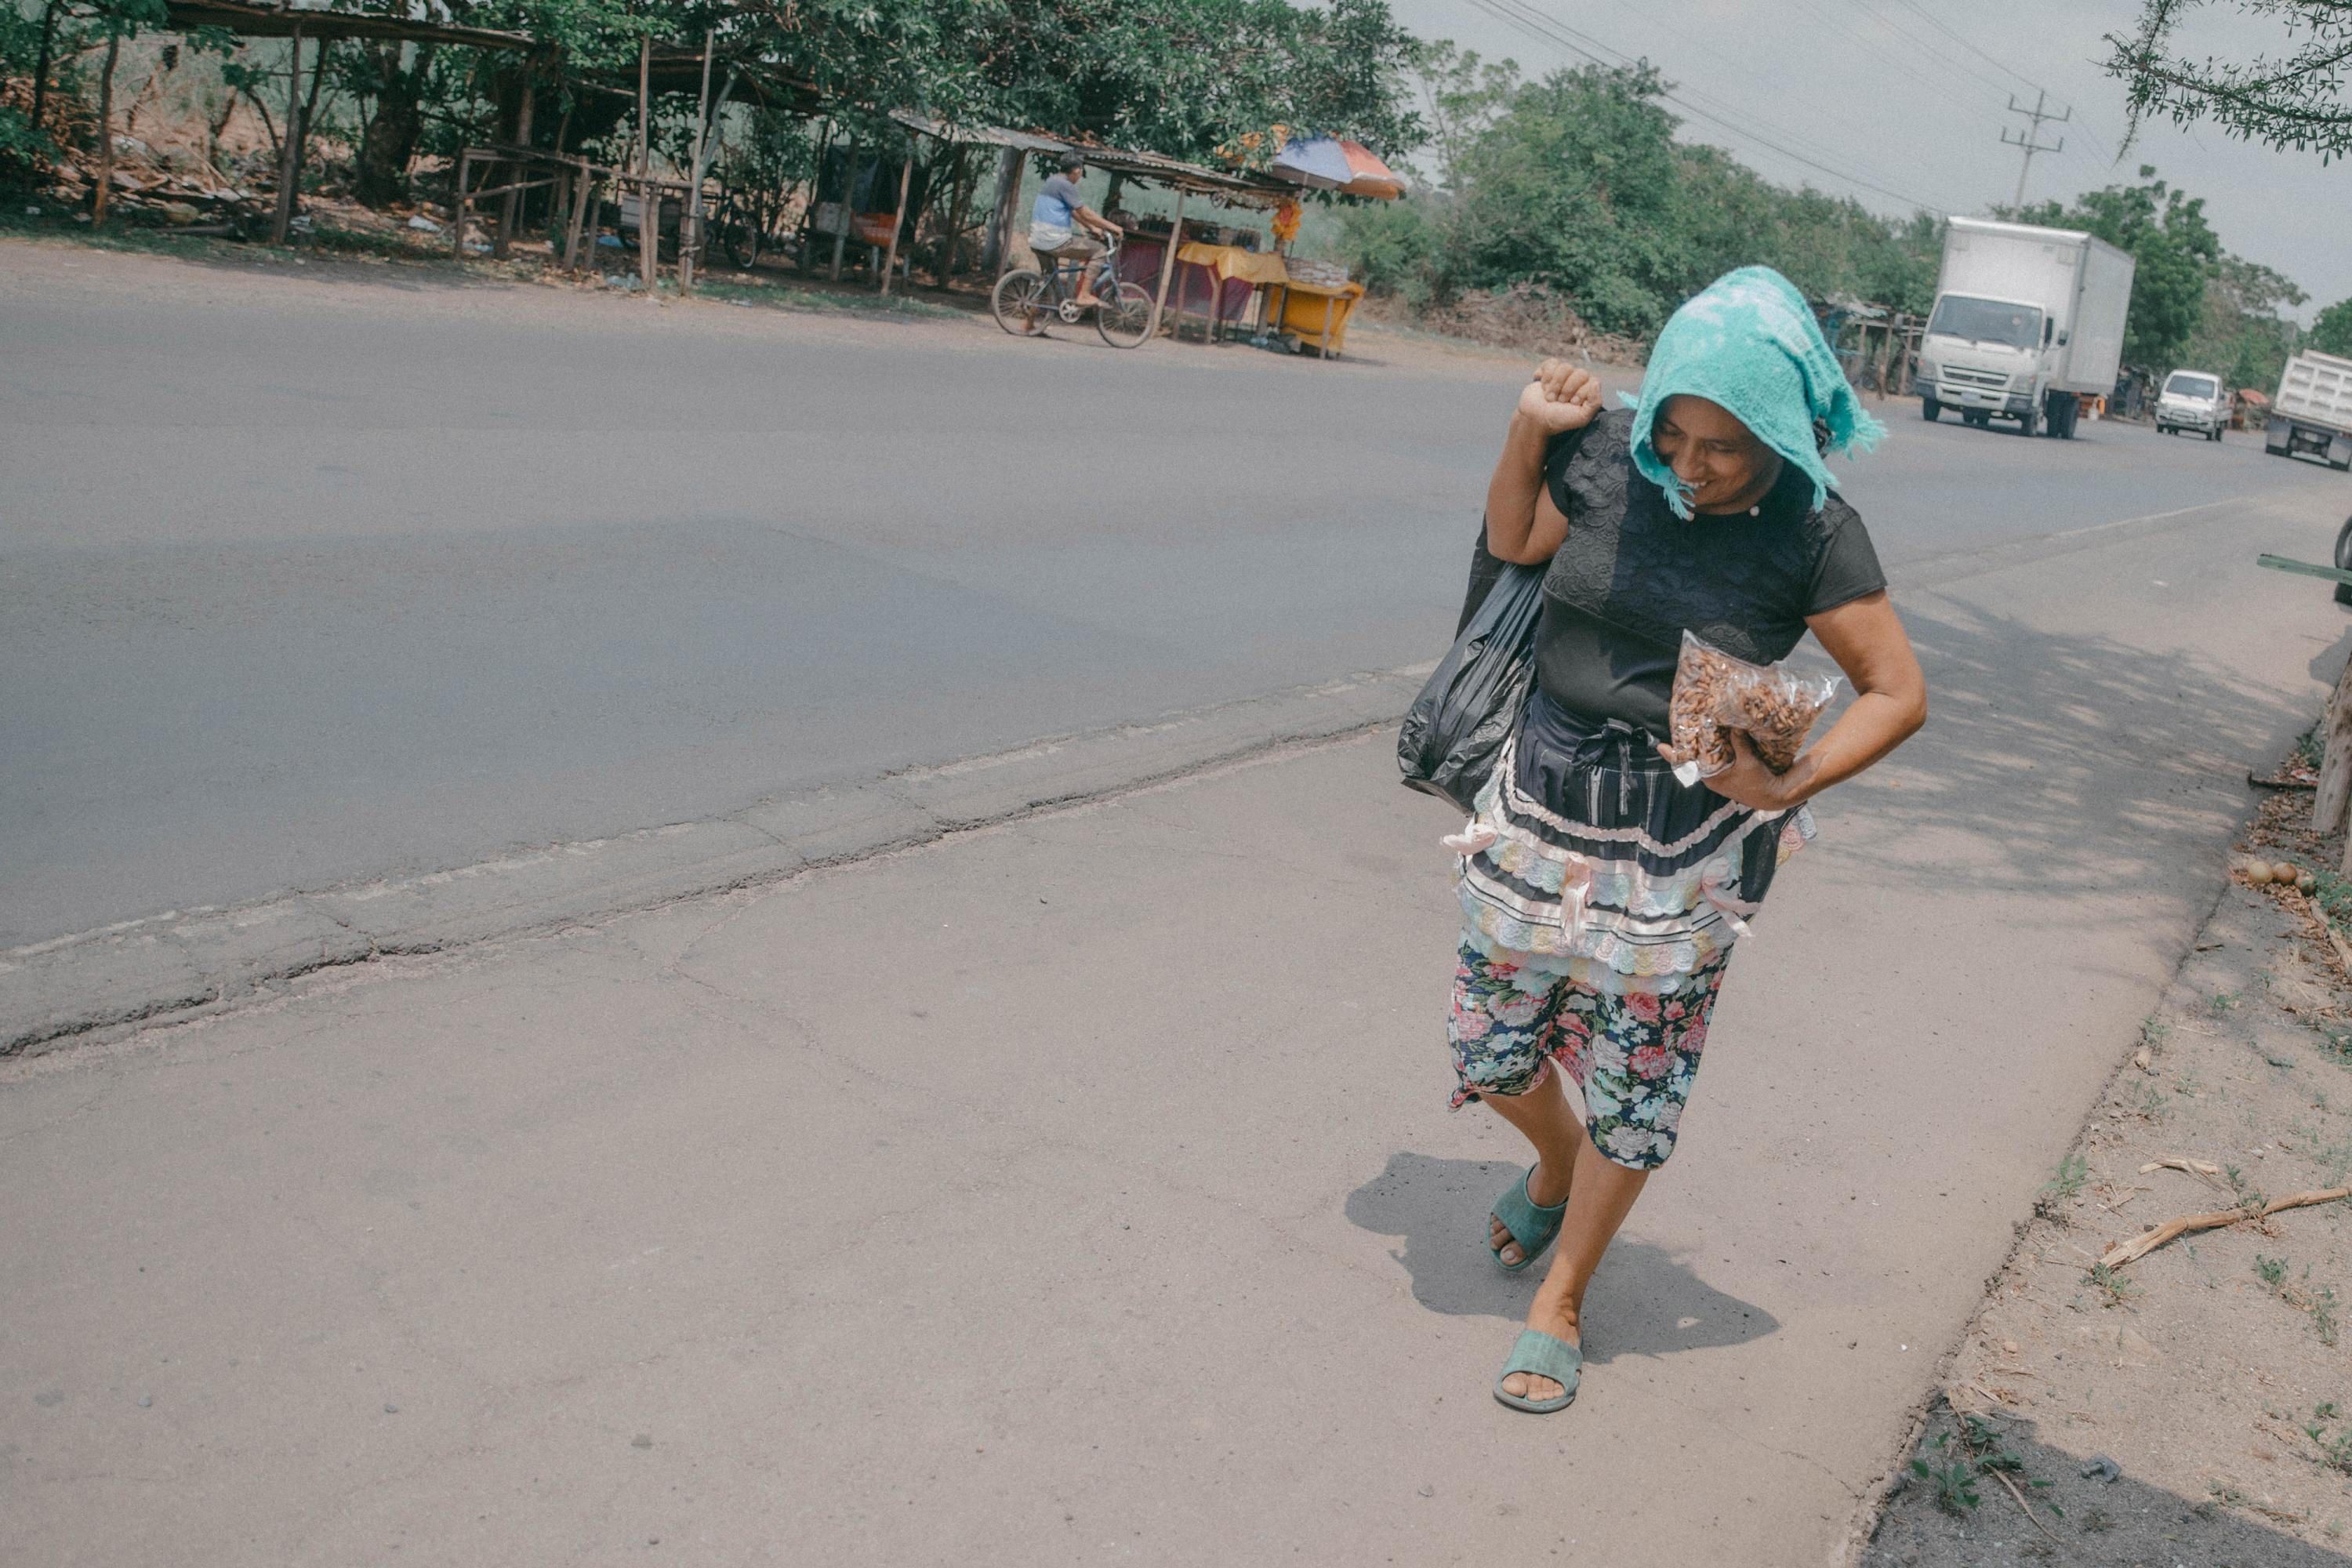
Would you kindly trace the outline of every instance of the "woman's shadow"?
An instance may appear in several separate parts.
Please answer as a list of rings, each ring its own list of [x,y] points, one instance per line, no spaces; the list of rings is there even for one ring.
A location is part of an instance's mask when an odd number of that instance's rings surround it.
[[[1399,1152],[1380,1174],[1350,1193],[1344,1210],[1351,1222],[1372,1232],[1403,1237],[1403,1247],[1391,1251],[1410,1277],[1414,1298],[1426,1309],[1449,1315],[1486,1315],[1516,1321],[1524,1317],[1542,1265],[1515,1276],[1500,1272],[1485,1246],[1486,1207],[1519,1169],[1505,1163],[1445,1159]],[[1775,1331],[1780,1324],[1768,1311],[1706,1286],[1685,1264],[1657,1246],[1620,1237],[1612,1245],[1587,1298],[1587,1315],[1598,1326],[1586,1345],[1588,1362],[1601,1365],[1620,1355],[1655,1355],[1744,1342]]]

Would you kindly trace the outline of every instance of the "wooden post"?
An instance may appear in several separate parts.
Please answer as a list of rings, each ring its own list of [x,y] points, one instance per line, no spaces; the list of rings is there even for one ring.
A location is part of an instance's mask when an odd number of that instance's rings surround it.
[[[837,225],[830,264],[829,281],[837,282],[840,278],[847,236],[851,223],[851,210],[859,161],[853,142],[845,162],[845,184],[836,214]]]
[[[660,197],[651,180],[649,129],[649,106],[650,37],[641,38],[639,83],[637,100],[637,126],[640,215],[639,234],[640,267],[643,285],[649,299],[655,292],[657,276],[660,216]]]
[[[564,270],[577,270],[582,246],[583,225],[594,185],[592,169],[584,166],[574,174],[574,189],[563,261]]]
[[[938,273],[939,286],[945,289],[952,279],[975,176],[971,167],[967,148],[958,147],[955,151],[956,179],[949,220],[949,229]]]
[[[1003,150],[992,213],[982,249],[981,268],[984,276],[992,277],[1003,270],[1007,237],[1013,219],[1013,208],[1017,202],[1023,169],[1023,154],[1018,148],[1007,147]]]
[[[2352,797],[2352,663],[2347,663],[2325,712],[2325,750],[2314,798],[2312,831],[2325,836],[2343,826]],[[2352,855],[2352,846],[2347,846],[2347,855]]]
[[[650,169],[648,110],[649,93],[650,37],[641,37],[639,81],[635,107],[637,153],[636,163],[638,174],[648,174]]]
[[[495,254],[502,259],[509,256],[523,193],[518,189],[509,189],[502,201],[495,243]],[[528,148],[531,142],[534,94],[527,67],[521,86],[521,97],[515,119],[512,140],[516,145]],[[500,165],[502,169],[509,170],[509,184],[513,186],[529,178],[528,163],[516,162]]]
[[[278,196],[271,230],[271,244],[283,246],[287,241],[295,202],[299,166],[301,100],[300,92],[302,32],[299,20],[291,30],[289,58],[289,84],[286,128],[281,139],[281,164]]]
[[[908,152],[903,161],[893,229],[882,267],[880,291],[881,297],[887,298],[898,253],[900,231],[906,226],[907,210],[914,159],[911,142]]]
[[[700,241],[701,217],[701,183],[704,165],[704,145],[709,123],[711,58],[715,46],[715,30],[707,30],[701,71],[695,131],[689,160],[689,191],[682,206],[678,271],[678,289],[682,295],[692,289],[695,268],[694,258]]]
[[[462,259],[464,252],[465,216],[468,201],[467,193],[472,156],[470,148],[462,149],[457,168],[451,205],[452,258]]]
[[[1176,252],[1181,243],[1181,228],[1186,191],[1180,186],[1166,251],[1164,255],[1154,303],[1151,331],[1156,332],[1160,325],[1176,260]]]
[[[100,153],[92,211],[93,226],[102,226],[107,220],[113,171],[113,142],[111,118],[113,79],[119,55],[121,37],[120,31],[110,31],[101,76]]]
[[[309,82],[305,89],[303,112],[298,132],[296,166],[298,173],[307,158],[307,144],[309,130],[316,121],[324,77],[324,66],[333,40],[323,37],[317,40],[313,52]]]

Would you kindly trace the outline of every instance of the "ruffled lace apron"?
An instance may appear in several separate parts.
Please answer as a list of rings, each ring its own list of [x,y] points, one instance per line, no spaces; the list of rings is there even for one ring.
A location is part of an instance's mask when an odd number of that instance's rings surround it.
[[[1678,784],[1649,732],[1617,720],[1595,719],[1556,704],[1535,690],[1463,831],[1444,841],[1460,858],[1459,895],[1467,940],[1492,958],[1553,973],[1596,991],[1669,993],[1726,955],[1759,908],[1780,864],[1815,835],[1807,808],[1760,815],[1698,785]]]

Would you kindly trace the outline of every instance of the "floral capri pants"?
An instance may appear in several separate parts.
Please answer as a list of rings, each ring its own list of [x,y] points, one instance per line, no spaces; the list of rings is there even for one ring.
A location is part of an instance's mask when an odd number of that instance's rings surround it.
[[[1448,1033],[1459,1083],[1451,1100],[1454,1109],[1486,1094],[1514,1097],[1538,1088],[1556,1058],[1582,1092],[1586,1130],[1598,1151],[1613,1163],[1637,1170],[1654,1170],[1668,1159],[1693,1082],[1728,953],[1688,976],[1679,989],[1669,994],[1601,992],[1557,975],[1492,959],[1465,940],[1454,974]]]

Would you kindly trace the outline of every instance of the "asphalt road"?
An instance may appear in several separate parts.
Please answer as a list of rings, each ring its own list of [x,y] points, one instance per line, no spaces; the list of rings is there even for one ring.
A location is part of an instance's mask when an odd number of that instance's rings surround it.
[[[260,276],[12,244],[0,283],[0,944],[22,944],[172,910],[467,864],[524,847],[712,816],[776,794],[1434,657],[1450,628],[1487,463],[1517,374],[1509,363],[1360,336],[1359,362],[1323,365],[1242,349],[1011,342],[980,322],[837,322],[707,305],[665,310],[532,289],[457,288],[367,268]],[[2070,445],[1921,423],[1902,403],[1885,449],[1853,469],[1851,491],[1893,565],[2315,482],[2242,437],[2219,447],[2096,425]]]
[[[1648,1187],[1587,1300],[1587,1379],[1571,1411],[1531,1418],[1488,1397],[1538,1280],[1493,1268],[1484,1217],[1525,1147],[1484,1110],[1448,1114],[1444,1014],[1456,926],[1442,807],[1396,787],[1385,735],[1295,749],[861,862],[532,934],[310,974],[264,1000],[119,1039],[0,1062],[0,1506],[11,1564],[840,1565],[1608,1564],[1612,1568],[1817,1568],[1843,1561],[2029,1209],[2194,945],[2259,766],[2309,721],[2345,657],[2347,618],[2322,584],[2257,569],[2253,552],[2324,552],[2336,475],[2297,496],[1944,567],[1902,595],[1937,711],[1901,753],[1818,802],[1822,827],[1737,952],[1674,1160]],[[2142,1378],[2086,1338],[2181,1310],[2155,1289],[2125,1310],[2056,1311],[2069,1380],[2014,1436],[2026,1454],[2099,1452]],[[1981,1563],[2027,1562],[2038,1539],[1987,1482]],[[2261,1552],[2259,1516],[2224,1507],[2236,1563],[2314,1563],[2311,1550]],[[2158,1521],[2216,1504],[2135,1478],[2120,1489]],[[2094,1183],[2134,1184],[2112,1144],[2088,1148]],[[2345,1135],[2312,1078],[2311,1148]],[[2211,1378],[2268,1376],[2221,1354]]]

